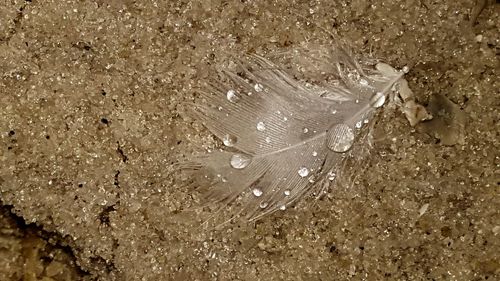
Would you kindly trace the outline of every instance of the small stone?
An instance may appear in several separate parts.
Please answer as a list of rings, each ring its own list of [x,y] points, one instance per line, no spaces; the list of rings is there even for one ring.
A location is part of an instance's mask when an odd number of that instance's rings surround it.
[[[426,213],[430,204],[428,203],[424,204],[419,210],[419,217]]]

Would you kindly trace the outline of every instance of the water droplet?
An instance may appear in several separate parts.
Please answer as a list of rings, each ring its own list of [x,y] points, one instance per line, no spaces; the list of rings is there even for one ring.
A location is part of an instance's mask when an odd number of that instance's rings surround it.
[[[385,102],[386,97],[385,96],[383,93],[379,92],[378,92],[371,98],[370,102],[371,106],[375,108],[381,107]]]
[[[254,86],[254,90],[257,92],[262,92],[263,90],[263,85],[259,83],[256,83]]]
[[[301,167],[298,171],[299,176],[304,177],[306,177],[309,173],[309,169],[305,167]]]
[[[328,174],[328,180],[333,181],[336,177],[336,173],[332,171],[331,170]]]
[[[284,205],[280,206],[279,209],[283,211],[286,210],[286,206]]]
[[[261,202],[259,205],[259,207],[263,209],[267,207],[268,205],[268,203],[266,202]]]
[[[308,133],[309,129],[307,128],[303,128],[303,132],[304,134]]]
[[[267,128],[266,127],[264,123],[264,122],[261,121],[257,123],[256,127],[258,131],[263,131]]]
[[[233,147],[237,140],[236,136],[231,135],[227,134],[222,139],[224,145],[228,147]]]
[[[309,177],[308,180],[310,183],[314,183],[316,181],[316,177],[313,175]]]
[[[285,190],[284,193],[285,196],[289,196],[291,194],[290,190]]]
[[[368,124],[369,123],[369,119],[364,119],[363,122],[364,124]]]
[[[334,115],[338,113],[336,112],[338,112],[336,108],[337,108],[337,105],[332,105],[332,107],[331,105],[329,109],[332,115],[333,113]]]
[[[262,196],[263,192],[261,189],[257,188],[253,188],[252,191],[252,192],[254,195],[254,196],[258,197]]]
[[[327,147],[331,150],[335,152],[339,152],[340,153],[348,151],[351,147],[354,141],[354,134],[352,128],[345,124],[341,123],[333,126],[327,133]]]
[[[283,121],[287,121],[289,119],[286,117],[287,116],[283,117]]]
[[[271,142],[271,138],[270,137],[266,137],[265,140],[266,143],[270,143]]]
[[[218,106],[217,110],[218,109],[220,111],[224,110],[223,109],[223,107],[222,106]]]
[[[316,151],[313,151],[312,154],[312,156],[316,157],[318,154]]]
[[[362,121],[358,121],[355,125],[356,128],[359,129],[362,127],[363,123]]]
[[[241,154],[233,154],[230,160],[230,164],[233,168],[238,169],[242,169],[246,167],[250,164],[251,160],[251,159],[249,156]]]
[[[233,102],[233,103],[238,101],[240,99],[237,95],[235,91],[231,89],[232,90],[228,90],[226,96],[228,101]]]
[[[220,174],[217,174],[217,176],[221,181],[225,183],[226,181],[227,183],[227,179]]]
[[[403,73],[405,73],[405,74],[409,72],[410,68],[408,66],[404,66],[402,69]]]
[[[368,85],[368,81],[364,79],[362,79],[358,82],[363,86],[367,86]]]

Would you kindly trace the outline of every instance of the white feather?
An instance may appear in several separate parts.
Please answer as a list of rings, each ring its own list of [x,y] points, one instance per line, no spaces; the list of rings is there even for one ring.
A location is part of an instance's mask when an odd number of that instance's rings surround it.
[[[210,180],[206,195],[209,200],[227,204],[241,197],[241,210],[250,219],[284,208],[300,198],[311,189],[325,186],[321,182],[333,180],[335,174],[339,172],[340,164],[358,136],[360,127],[368,122],[376,109],[383,104],[394,83],[401,79],[403,73],[395,70],[386,64],[371,65],[365,61],[359,64],[345,48],[339,46],[328,51],[309,51],[306,56],[308,65],[331,76],[328,82],[317,85],[308,85],[293,78],[276,65],[259,56],[249,56],[239,62],[239,68],[236,72],[222,71],[224,82],[217,81],[203,91],[202,98],[194,103],[192,113],[199,120],[226,145],[225,149],[193,156],[189,166],[192,171]]]

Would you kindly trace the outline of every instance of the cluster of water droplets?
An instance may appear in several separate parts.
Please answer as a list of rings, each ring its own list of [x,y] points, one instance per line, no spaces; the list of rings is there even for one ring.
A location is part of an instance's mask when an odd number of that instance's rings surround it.
[[[226,93],[226,97],[229,102],[234,103],[238,102],[241,98],[239,94],[233,89],[229,89]],[[265,87],[261,84],[259,83],[255,83],[253,89],[254,87],[254,91],[258,93],[263,92],[264,88]],[[250,96],[253,94],[251,91],[246,94],[249,96]]]
[[[217,177],[220,181],[225,183],[226,181],[227,183],[227,179],[223,176],[221,174],[217,174]]]
[[[327,149],[333,152],[340,153],[344,153],[350,150],[355,140],[355,130],[361,128],[370,121],[363,116],[354,124],[349,122],[332,125],[326,132],[321,132],[325,137],[325,142],[321,148],[317,147],[309,147],[307,156],[311,159],[310,156],[314,157],[315,161],[322,161],[326,154]],[[285,211],[287,203],[293,198],[289,196],[296,196],[299,191],[295,188],[291,190],[287,189],[270,190],[265,186],[258,185],[250,187],[248,195],[253,197],[258,200],[260,209],[275,208]],[[226,92],[226,100],[233,105],[227,103],[225,104],[232,107],[236,103],[252,99],[263,92],[269,93],[267,89],[260,83],[251,84],[250,90],[230,89]],[[313,183],[317,181],[316,166],[303,161],[302,166],[298,165],[291,171],[295,177],[299,176],[301,181]],[[268,131],[274,129],[275,124],[272,119],[258,119],[249,127],[260,132],[262,139],[267,143],[276,142],[281,140],[266,136]],[[257,161],[250,155],[240,152],[236,152],[231,155],[229,162],[230,166],[235,170],[250,169],[254,167],[247,167],[252,164],[252,160]],[[346,113],[342,103],[349,102],[353,102],[358,103],[364,101],[364,99],[353,101],[339,99],[327,109],[327,114],[331,114],[334,121],[336,114],[343,118]],[[373,81],[361,76],[356,72],[352,72],[347,74],[349,80],[358,84],[358,86],[374,89],[370,84]],[[378,108],[384,105],[387,95],[381,92],[376,92],[369,101],[370,108]],[[238,146],[238,138],[231,134],[225,134],[222,138],[223,144],[228,147]],[[317,133],[314,126],[309,127],[302,127],[296,128],[298,132],[304,134],[300,138],[305,139]],[[277,111],[279,120],[283,120],[283,124],[293,117],[293,114],[288,112],[284,113]],[[333,181],[338,177],[333,168],[326,175],[326,180]],[[281,200],[277,201],[273,199],[276,192],[281,193]],[[216,174],[220,181],[227,182],[227,179],[222,175]],[[287,182],[287,178],[281,178],[285,183]],[[219,105],[219,110],[224,109]],[[256,96],[248,97],[252,95]]]
[[[333,152],[342,153],[347,152],[353,145],[355,137],[354,131],[352,127],[343,123],[332,125],[332,127],[326,132],[326,147]],[[244,169],[251,163],[252,157],[248,155],[240,153],[236,153],[231,156],[230,163],[231,167],[235,169]],[[370,107],[375,108],[381,107],[385,103],[386,97],[385,93],[376,92],[370,100]],[[314,169],[303,166],[296,171],[301,178],[306,178],[309,182],[313,183],[317,180],[312,173]],[[226,133],[222,140],[225,146],[232,147],[237,143],[237,137]],[[228,90],[226,94],[227,100],[232,103],[238,102],[241,98],[239,94],[234,90]],[[263,196],[264,192],[260,187],[254,187],[250,190],[254,197],[258,198]],[[368,81],[357,76],[351,76],[350,79],[355,80],[362,86],[368,86]],[[258,121],[255,128],[260,132],[266,131],[266,124],[262,121]],[[370,121],[367,118],[356,122],[354,128],[359,129]],[[252,89],[257,93],[263,92],[264,88],[260,83],[255,83]],[[327,179],[331,181],[336,179],[336,174],[332,169],[327,175]],[[330,113],[333,115],[337,114],[338,104],[329,108]],[[258,205],[262,209],[269,208],[269,202],[263,201]],[[283,191],[283,195],[286,197],[290,196],[292,192],[288,189]],[[301,132],[308,135],[310,128],[304,127]],[[284,204],[279,207],[280,210],[285,210],[287,205]],[[270,143],[272,138],[266,137],[264,142]],[[317,157],[319,152],[313,151],[311,156]],[[224,182],[226,181],[224,177],[217,175]],[[287,117],[283,117],[283,121],[287,121]],[[252,92],[247,93],[250,96]]]

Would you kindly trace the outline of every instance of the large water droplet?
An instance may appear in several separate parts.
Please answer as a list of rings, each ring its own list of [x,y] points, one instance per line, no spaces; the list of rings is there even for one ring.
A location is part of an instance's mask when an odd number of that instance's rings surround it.
[[[228,90],[226,96],[228,101],[233,102],[233,103],[238,101],[240,99],[237,95],[235,91],[231,89],[232,90]]]
[[[262,92],[263,90],[263,85],[259,83],[256,83],[254,86],[254,90],[257,92]]]
[[[278,208],[283,211],[286,210],[286,205],[283,205]]]
[[[299,176],[304,177],[306,177],[309,173],[309,169],[305,167],[301,167],[298,171]]]
[[[267,128],[266,127],[264,123],[264,122],[261,121],[257,123],[256,127],[258,131],[263,131]]]
[[[229,134],[226,134],[223,138],[222,140],[224,145],[230,147],[234,146],[234,145],[237,141],[237,137]]]
[[[266,202],[261,202],[259,205],[259,207],[263,209],[267,207],[268,205],[268,203]]]
[[[249,156],[241,154],[233,154],[230,160],[230,164],[233,168],[238,169],[242,169],[246,167],[250,164],[251,160],[251,159]]]
[[[257,188],[253,188],[252,191],[253,195],[257,197],[258,197],[262,196],[263,192],[261,189]]]
[[[381,92],[378,92],[374,94],[370,101],[371,106],[375,108],[381,107],[385,102],[386,96],[385,98],[385,94]]]
[[[335,152],[339,152],[340,153],[348,151],[351,147],[354,141],[354,134],[352,129],[347,125],[342,123],[335,125],[328,131],[327,136],[327,147],[331,150]]]
[[[318,154],[316,151],[313,151],[312,154],[312,156],[316,157]]]
[[[284,193],[285,196],[289,196],[291,194],[290,190],[285,190]]]
[[[303,128],[303,133],[305,134],[309,132],[309,129],[307,128]]]

